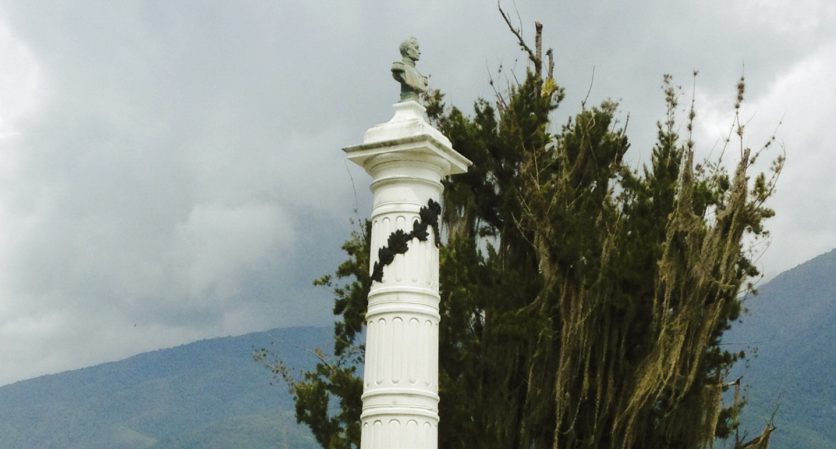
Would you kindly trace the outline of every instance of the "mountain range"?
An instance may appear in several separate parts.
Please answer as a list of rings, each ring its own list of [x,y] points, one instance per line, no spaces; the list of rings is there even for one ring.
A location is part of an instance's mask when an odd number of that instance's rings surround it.
[[[248,449],[286,448],[311,449],[318,447],[307,428],[295,422],[292,400],[284,384],[274,383],[270,372],[252,359],[254,349],[267,348],[293,370],[310,369],[317,361],[313,348],[330,349],[331,328],[297,327],[200,341],[177,347],[140,354],[121,361],[28,380],[0,387],[0,449],[204,449],[225,448]],[[767,423],[775,424],[770,449],[831,449],[836,447],[836,291],[836,249],[779,275],[744,300],[748,313],[724,335],[723,344],[748,354],[746,361],[735,368],[731,378],[742,376],[748,403],[744,409],[741,438],[756,436]]]
[[[298,327],[200,341],[178,347],[140,354],[124,360],[24,381],[0,387],[0,449],[117,449],[312,448],[318,447],[307,428],[295,423],[292,400],[284,384],[271,385],[271,372],[253,361],[253,350],[266,347],[295,370],[312,367],[317,359],[310,351],[317,347],[330,347],[331,330],[326,328]]]
[[[723,340],[730,347],[748,352],[748,360],[736,368],[731,377],[742,376],[748,402],[744,410],[742,425],[752,435],[758,433],[771,419],[777,429],[772,435],[770,448],[827,449],[836,448],[836,249],[782,273],[758,289],[758,293],[745,299],[746,315],[725,334]]]

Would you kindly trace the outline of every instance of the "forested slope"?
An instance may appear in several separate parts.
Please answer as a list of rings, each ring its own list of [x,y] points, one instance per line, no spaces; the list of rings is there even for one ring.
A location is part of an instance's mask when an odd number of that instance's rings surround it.
[[[264,448],[287,447],[304,449],[318,447],[306,427],[295,423],[292,402],[284,385],[270,385],[271,374],[251,358],[254,349],[268,347],[293,369],[310,369],[316,361],[312,348],[330,348],[331,329],[299,327],[201,341],[169,349],[141,354],[121,361],[38,378],[0,387],[0,447],[7,449],[105,449]],[[750,312],[725,335],[723,343],[748,352],[749,360],[735,369],[747,387],[749,402],[743,414],[743,426],[753,437],[769,420],[776,408],[771,448],[830,449],[836,445],[836,251],[831,251],[784,273],[759,288],[759,294],[745,302]]]
[[[315,358],[309,351],[318,346],[328,347],[329,328],[287,328],[235,337],[218,338],[138,355],[121,361],[34,379],[0,387],[0,447],[7,449],[40,449],[231,448],[247,449],[284,447],[303,448],[316,447],[307,429],[296,424],[291,401],[284,385],[270,385],[271,374],[252,359],[253,348],[269,347],[294,368],[311,367]]]
[[[759,289],[759,295],[747,299],[745,303],[749,313],[724,336],[724,341],[749,353],[748,367],[741,365],[736,370],[743,378],[744,385],[748,385],[749,402],[744,413],[743,422],[751,434],[758,432],[775,412],[774,424],[777,428],[770,445],[774,448],[823,449],[836,447],[836,249],[815,258],[779,275]]]

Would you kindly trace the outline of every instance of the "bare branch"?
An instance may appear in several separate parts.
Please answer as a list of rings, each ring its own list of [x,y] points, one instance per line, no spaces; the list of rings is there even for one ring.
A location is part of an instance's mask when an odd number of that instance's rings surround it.
[[[541,22],[535,20],[535,46],[536,60],[535,67],[538,75],[541,75],[540,71],[540,67],[542,63],[542,32],[543,26]]]
[[[581,105],[582,110],[585,110],[585,106],[591,92],[594,82],[595,70],[595,66],[593,66],[592,71],[590,82],[585,98],[582,100]]]
[[[554,80],[554,63],[555,65],[553,51],[550,47],[546,52],[546,56],[548,57],[548,70],[547,75],[548,79]]]
[[[690,106],[688,114],[687,125],[688,136],[686,145],[687,144],[688,148],[692,150],[694,146],[693,133],[694,123],[696,115],[695,103],[696,85],[696,79],[698,75],[698,70],[694,69],[692,75],[692,88]]]
[[[530,60],[535,66],[535,70],[539,73],[541,63],[537,56],[527,44],[521,34],[519,29],[515,28],[511,22],[509,17],[502,8],[499,0],[498,0],[497,5],[499,12],[510,30],[516,37],[521,48],[527,53]]]
[[[504,97],[501,92],[497,89],[495,81],[490,69],[486,63],[486,70],[488,74],[489,80],[489,84],[494,92],[496,99],[498,108],[501,112],[507,109],[507,104]],[[500,64],[497,74],[501,73],[502,67]]]
[[[518,6],[516,0],[513,0],[513,5],[517,20],[518,24],[518,29],[520,32],[520,34],[524,34],[524,28],[520,12],[519,11]]]

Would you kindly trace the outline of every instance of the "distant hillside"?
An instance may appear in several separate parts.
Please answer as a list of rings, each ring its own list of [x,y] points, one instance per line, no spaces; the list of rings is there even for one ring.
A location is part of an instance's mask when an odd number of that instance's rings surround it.
[[[758,295],[745,301],[749,313],[725,335],[724,342],[735,349],[743,349],[752,355],[746,367],[740,367],[737,374],[743,375],[744,384],[749,385],[749,403],[744,412],[744,424],[751,435],[759,432],[778,406],[774,421],[777,430],[772,437],[770,449],[836,449],[836,250],[820,256],[781,274],[759,289]]]
[[[252,348],[269,347],[293,368],[312,367],[316,360],[308,351],[316,347],[330,348],[331,330],[326,328],[288,328],[236,337],[218,338],[138,355],[121,361],[15,383],[0,388],[0,449],[211,449],[215,448],[260,449],[289,447],[302,449],[318,447],[306,427],[295,424],[292,401],[284,385],[270,385],[270,373],[252,360]]]
[[[331,329],[324,328],[288,328],[236,337],[218,338],[139,355],[122,361],[39,378],[0,387],[0,449],[253,449],[280,448],[309,449],[318,448],[306,427],[295,424],[292,401],[284,385],[269,385],[271,375],[251,359],[253,348],[269,347],[294,369],[312,367],[316,359],[308,352],[314,347],[330,348]],[[746,301],[750,313],[724,336],[724,343],[732,350],[758,351],[739,371],[749,388],[743,424],[751,437],[761,430],[778,404],[774,422],[778,429],[773,435],[771,449],[836,449],[836,255],[835,250],[785,272],[760,288],[759,295]]]

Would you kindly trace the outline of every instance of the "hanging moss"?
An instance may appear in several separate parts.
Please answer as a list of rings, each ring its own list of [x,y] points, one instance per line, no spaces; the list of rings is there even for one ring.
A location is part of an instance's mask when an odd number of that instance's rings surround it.
[[[335,356],[298,380],[286,374],[297,404],[297,418],[308,425],[324,448],[357,448],[361,382],[356,374],[364,349],[357,337],[363,328],[366,299],[372,279],[381,280],[384,265],[406,250],[412,238],[426,239],[429,225],[438,239],[436,216],[446,228],[448,241],[440,250],[440,449],[704,449],[716,439],[734,435],[743,402],[722,403],[726,374],[741,355],[724,351],[719,338],[741,313],[740,296],[758,273],[745,242],[767,235],[763,223],[774,213],[763,204],[771,194],[784,159],[777,158],[770,176],[749,174],[757,154],[743,146],[743,131],[737,119],[734,128],[740,145],[737,164],[729,174],[720,161],[695,161],[692,131],[695,118],[693,100],[684,125],[688,135],[679,136],[677,117],[681,93],[668,75],[663,78],[663,95],[668,111],[659,124],[650,162],[637,171],[622,162],[630,145],[615,102],[586,107],[559,128],[550,121],[564,94],[554,78],[549,50],[544,61],[540,25],[534,49],[514,33],[532,65],[523,80],[497,92],[496,101],[477,100],[472,117],[445,105],[439,91],[428,94],[427,114],[461,153],[475,163],[467,173],[445,181],[444,214],[431,203],[412,232],[393,232],[368,276],[368,225],[344,246],[350,258],[338,268],[336,282],[325,276],[319,283],[335,287]],[[751,445],[737,441],[736,447],[766,448],[767,436]],[[741,79],[735,111],[739,113],[744,87]]]
[[[621,164],[630,143],[615,120],[617,105],[611,102],[580,112],[555,135],[549,134],[549,114],[558,104],[540,87],[551,82],[530,71],[526,80],[499,99],[496,111],[480,103],[470,125],[454,109],[438,120],[466,156],[487,164],[476,183],[458,182],[449,185],[446,207],[460,212],[446,216],[449,229],[458,229],[449,242],[495,236],[476,260],[488,271],[495,299],[472,304],[469,315],[458,310],[469,295],[468,288],[443,289],[442,317],[456,321],[451,327],[477,322],[465,335],[451,331],[450,338],[470,338],[478,342],[481,365],[449,379],[444,392],[472,388],[474,375],[483,397],[471,398],[473,405],[454,404],[446,407],[442,394],[442,418],[466,416],[478,423],[486,436],[463,438],[457,426],[440,430],[445,447],[588,448],[701,448],[710,446],[716,437],[729,436],[740,408],[722,404],[723,377],[740,355],[721,350],[718,339],[741,312],[739,296],[757,271],[745,254],[744,236],[758,237],[772,211],[763,206],[773,187],[783,159],[778,158],[769,181],[761,175],[752,183],[749,178],[751,151],[741,147],[739,162],[730,178],[716,161],[695,164],[691,136],[682,142],[675,130],[679,96],[669,76],[663,83],[668,113],[659,130],[651,164],[638,173]],[[448,263],[474,263],[458,254]],[[490,203],[475,196],[486,191],[492,195]],[[692,106],[687,126],[690,131],[695,116]],[[472,288],[485,277],[464,281]],[[462,354],[448,363],[469,359]],[[441,349],[467,352],[454,346]]]

